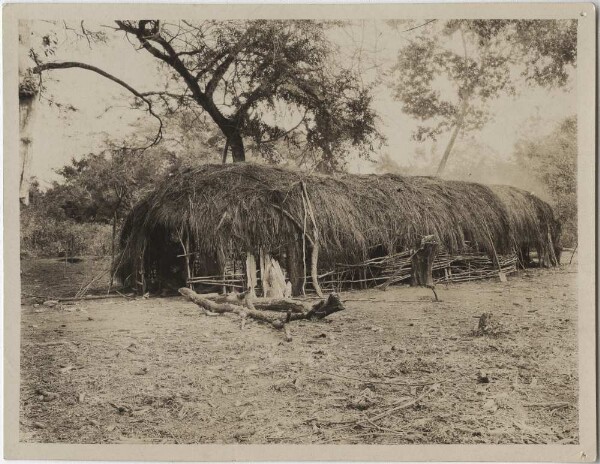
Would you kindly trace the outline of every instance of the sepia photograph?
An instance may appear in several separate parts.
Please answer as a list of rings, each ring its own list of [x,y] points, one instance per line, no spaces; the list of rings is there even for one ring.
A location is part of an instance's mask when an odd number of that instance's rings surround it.
[[[595,437],[594,48],[595,15],[592,4],[547,5],[512,15],[494,13],[495,9],[420,10],[340,8],[305,5],[283,14],[206,5],[201,8],[92,12],[29,7],[13,11],[10,22],[16,40],[11,53],[15,81],[5,88],[5,124],[9,94],[20,117],[5,132],[5,206],[13,216],[14,242],[5,245],[5,291],[16,294],[12,305],[5,294],[5,322],[17,327],[14,364],[4,362],[14,376],[14,440],[20,445],[272,445],[412,445],[556,445],[556,460],[595,460]]]

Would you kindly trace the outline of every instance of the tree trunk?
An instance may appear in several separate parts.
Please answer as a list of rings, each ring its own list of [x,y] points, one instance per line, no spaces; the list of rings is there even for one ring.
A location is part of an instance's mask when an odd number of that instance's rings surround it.
[[[288,246],[287,251],[287,264],[286,269],[288,273],[288,277],[292,287],[292,296],[298,296],[302,294],[304,277],[304,270],[302,252],[302,245],[297,241]]]
[[[464,121],[468,108],[468,101],[465,97],[462,101],[462,106],[461,111],[456,122],[450,139],[439,164],[437,169],[436,176],[440,176],[443,172],[447,163],[448,158],[451,153],[458,135],[463,126]]]
[[[433,263],[438,250],[439,245],[434,235],[430,235],[422,238],[418,245],[419,247],[412,257],[412,278],[411,285],[414,286],[433,287],[434,285],[432,274]]]
[[[229,148],[231,152],[232,156],[233,162],[245,162],[245,149],[243,139],[237,131],[227,136]]]
[[[30,122],[32,115],[34,103],[34,98],[30,97],[20,98],[19,103],[20,125],[20,148],[19,152],[20,156],[20,176],[19,197],[22,204],[29,205],[29,194],[31,182],[31,172],[32,144],[32,139],[30,135],[31,124]]]
[[[19,28],[19,128],[20,146],[19,150],[20,162],[20,174],[19,197],[22,204],[29,205],[29,195],[31,180],[32,138],[32,122],[34,111],[36,97],[38,93],[37,83],[32,80],[28,66],[30,30],[28,21],[19,21]]]
[[[227,157],[229,149],[229,142],[227,139],[226,141],[223,152],[222,159],[222,164],[225,164],[227,160]]]
[[[117,215],[115,211],[113,215],[112,226],[111,251],[110,277],[108,292],[109,290],[109,293],[114,283],[115,265],[116,231]]]
[[[311,255],[311,279],[313,287],[316,293],[319,297],[323,297],[323,293],[318,280],[318,265],[319,247],[318,242],[316,239],[312,248]]]

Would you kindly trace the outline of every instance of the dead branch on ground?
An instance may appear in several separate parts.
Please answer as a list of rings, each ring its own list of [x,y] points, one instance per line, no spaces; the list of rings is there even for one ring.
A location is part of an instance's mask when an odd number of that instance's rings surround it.
[[[337,294],[331,293],[328,297],[309,308],[304,304],[292,300],[278,299],[255,299],[248,293],[218,297],[216,301],[199,294],[188,288],[180,288],[179,293],[183,296],[208,312],[213,314],[234,313],[238,315],[243,319],[249,318],[272,325],[276,329],[285,331],[286,341],[291,341],[291,335],[287,326],[291,321],[302,320],[323,319],[331,314],[345,309]],[[285,312],[284,316],[271,314],[267,311]]]

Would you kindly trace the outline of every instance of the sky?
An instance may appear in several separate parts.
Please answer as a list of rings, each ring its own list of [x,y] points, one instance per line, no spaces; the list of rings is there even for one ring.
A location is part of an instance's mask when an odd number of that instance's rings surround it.
[[[101,150],[106,138],[135,140],[138,128],[130,125],[140,118],[142,127],[152,131],[157,122],[141,110],[130,110],[131,95],[115,83],[83,69],[66,69],[44,74],[45,96],[64,106],[62,110],[43,99],[36,103],[33,120],[32,173],[40,182],[43,187],[60,178],[55,170],[70,162],[70,158]],[[535,117],[543,119],[542,128],[550,128],[561,119],[576,112],[576,99],[573,90],[549,90],[525,87],[517,97],[504,97],[491,104],[490,111],[494,116],[493,120],[471,138],[459,140],[463,145],[471,143],[483,148],[478,155],[482,158],[509,160],[518,139],[526,134],[527,122]],[[89,44],[84,40],[77,41],[63,28],[41,21],[30,24],[34,44],[49,29],[57,30],[58,45],[56,55],[45,59],[49,61],[72,60],[94,65],[120,78],[140,91],[158,90],[165,81],[164,76],[157,72],[156,60],[143,50],[138,50],[121,35],[104,28],[109,35],[108,44]],[[400,166],[419,166],[441,156],[449,135],[442,135],[436,145],[419,143],[410,138],[417,125],[416,121],[402,112],[402,104],[394,99],[392,91],[387,85],[379,85],[375,91],[374,108],[380,116],[380,129],[388,143],[374,154],[374,161],[386,156]],[[401,33],[380,21],[369,21],[345,31],[333,34],[331,39],[339,45],[341,54],[354,54],[359,44],[365,52],[365,67],[374,60],[377,67],[364,73],[365,80],[373,79],[393,65],[398,49],[406,44],[413,32]],[[349,171],[360,173],[376,172],[378,167],[376,163],[354,158],[349,164]],[[101,30],[101,25],[86,20],[87,28]],[[78,111],[64,111],[69,104]],[[21,47],[20,54],[27,53],[26,47]],[[424,158],[422,152],[428,153],[429,158]]]

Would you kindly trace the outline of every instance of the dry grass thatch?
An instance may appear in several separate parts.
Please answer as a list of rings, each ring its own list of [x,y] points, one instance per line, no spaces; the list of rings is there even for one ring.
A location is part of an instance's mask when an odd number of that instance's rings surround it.
[[[358,263],[378,253],[389,253],[412,248],[421,236],[435,234],[449,253],[460,252],[468,241],[471,246],[491,253],[506,254],[516,252],[525,247],[535,250],[551,264],[559,228],[549,205],[527,192],[508,186],[490,186],[425,177],[404,177],[396,175],[345,175],[331,177],[248,163],[222,165],[205,165],[171,175],[134,209],[125,222],[121,236],[121,261],[119,274],[122,278],[130,274],[146,250],[160,248],[162,242],[176,242],[180,236],[190,241],[190,248],[209,256],[232,253],[256,252],[261,248],[275,254],[302,243],[303,231],[309,237],[314,237],[313,226],[303,193],[304,184],[314,212],[320,247],[319,267],[325,269],[334,263]]]

